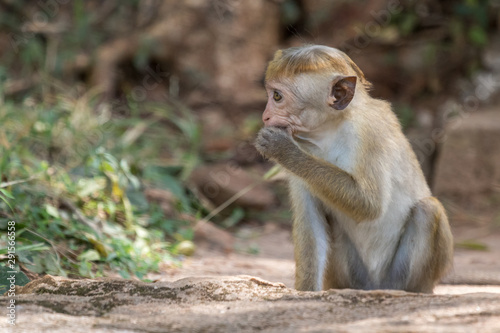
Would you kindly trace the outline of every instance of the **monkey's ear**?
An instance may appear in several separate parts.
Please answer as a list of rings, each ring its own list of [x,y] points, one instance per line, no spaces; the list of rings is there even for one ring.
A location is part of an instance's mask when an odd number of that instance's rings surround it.
[[[330,94],[328,100],[330,106],[337,110],[342,110],[346,108],[354,97],[355,89],[357,80],[357,76],[340,76],[335,79],[332,83]]]

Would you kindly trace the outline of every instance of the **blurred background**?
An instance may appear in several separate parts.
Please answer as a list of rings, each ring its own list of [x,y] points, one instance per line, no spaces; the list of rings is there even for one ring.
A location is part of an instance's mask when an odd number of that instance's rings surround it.
[[[31,279],[43,274],[95,277],[106,275],[151,280],[200,272],[216,273],[259,274],[282,280],[288,277],[268,275],[284,261],[287,276],[293,276],[289,207],[283,176],[263,177],[273,165],[263,160],[252,146],[266,102],[263,80],[266,64],[277,49],[310,43],[327,45],[346,51],[374,85],[372,96],[389,100],[413,146],[431,187],[448,211],[456,239],[458,264],[475,265],[484,271],[499,269],[500,225],[500,1],[471,0],[409,1],[256,0],[101,0],[39,0],[0,0],[0,237],[0,257],[8,258],[8,221],[15,221],[16,235],[15,263]],[[259,257],[275,260],[259,264]],[[482,253],[471,259],[466,253]],[[208,262],[218,254],[223,259]]]

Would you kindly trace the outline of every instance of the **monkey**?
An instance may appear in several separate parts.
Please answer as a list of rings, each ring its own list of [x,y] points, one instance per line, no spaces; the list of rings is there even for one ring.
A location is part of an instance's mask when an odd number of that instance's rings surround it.
[[[296,290],[313,291],[348,288],[365,290],[382,289],[393,289],[432,294],[435,285],[451,267],[453,255],[453,238],[444,208],[432,194],[415,155],[390,104],[386,101],[371,97],[369,93],[371,85],[359,67],[341,50],[321,45],[306,45],[277,51],[267,67],[265,77],[265,86],[268,97],[267,104],[262,116],[264,126],[257,135],[255,146],[264,157],[279,164],[287,173],[293,216],[293,238],[296,269],[295,286]]]

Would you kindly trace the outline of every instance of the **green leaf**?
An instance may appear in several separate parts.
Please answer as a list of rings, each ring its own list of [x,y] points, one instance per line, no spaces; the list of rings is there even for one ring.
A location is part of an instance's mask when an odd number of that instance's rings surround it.
[[[123,269],[122,269],[118,271],[120,272],[119,273],[122,278],[126,279],[130,279],[131,277],[129,272]]]
[[[10,199],[15,199],[15,197],[10,193],[11,192],[4,189],[0,188],[0,192],[6,197]]]
[[[229,228],[234,226],[245,216],[245,212],[244,211],[241,207],[237,207],[232,211],[231,215],[222,222],[222,226],[226,227],[224,228]]]
[[[103,172],[115,172],[115,166],[111,163],[107,161],[103,161],[101,164],[101,168]]]
[[[30,280],[23,272],[18,270],[17,273],[9,273],[11,269],[5,266],[0,266],[0,296],[10,289],[11,282],[18,286],[23,286],[30,282]]]
[[[92,178],[83,178],[78,180],[77,184],[78,190],[77,194],[80,198],[84,198],[88,196],[93,193],[103,191],[106,187],[106,178],[102,177],[96,177]]]
[[[182,228],[184,229],[180,229],[177,233],[173,235],[175,239],[179,241],[188,240],[193,240],[194,236],[194,230],[191,228]]]
[[[49,204],[46,204],[45,207],[46,212],[51,216],[58,219],[60,218],[60,216],[59,212],[57,208]]]
[[[22,245],[16,246],[16,253],[19,254],[26,252],[43,251],[50,250],[50,247],[43,243],[34,243],[36,244]],[[4,254],[8,253],[7,248],[4,248],[0,249],[0,254]]]
[[[179,180],[171,176],[166,168],[159,167],[149,167],[145,169],[146,177],[150,179],[154,182],[165,188],[169,189],[172,193],[181,203],[183,210],[187,210],[189,207],[189,200],[186,194],[184,188]]]
[[[418,22],[418,18],[417,15],[412,13],[405,16],[403,20],[400,25],[400,30],[403,36],[407,36],[408,35],[413,31],[416,26]]]
[[[67,276],[67,274],[65,270],[61,267],[59,260],[55,255],[51,253],[47,253],[47,254],[43,259],[43,263],[45,267],[44,272],[55,275]]]
[[[471,250],[482,251],[488,251],[489,249],[487,245],[478,241],[472,240],[466,240],[459,242],[455,243],[455,247],[467,249]]]
[[[486,45],[488,42],[488,37],[486,31],[482,28],[478,25],[471,27],[471,28],[468,33],[468,36],[471,41],[477,45],[482,46]]]
[[[100,256],[99,252],[93,249],[91,249],[81,253],[78,257],[78,260],[83,261],[96,261],[100,260]]]
[[[89,276],[93,277],[92,270],[92,263],[88,261],[82,261],[79,263],[78,270],[79,274],[82,276]]]
[[[129,198],[130,202],[134,207],[136,210],[140,210],[144,211],[148,209],[149,207],[149,203],[144,194],[142,191],[128,189],[126,192],[127,197]]]
[[[0,194],[0,200],[4,201],[7,206],[12,210],[13,210],[13,209],[8,200],[4,196]]]

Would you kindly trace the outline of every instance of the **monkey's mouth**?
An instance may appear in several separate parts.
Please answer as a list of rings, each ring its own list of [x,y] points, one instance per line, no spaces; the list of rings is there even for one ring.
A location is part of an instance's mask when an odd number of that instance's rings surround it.
[[[294,134],[293,128],[290,126],[279,125],[275,126],[271,126],[277,128],[286,132],[290,135],[293,136]]]

